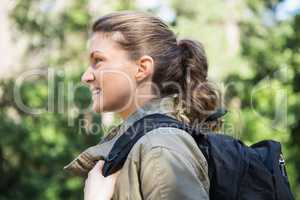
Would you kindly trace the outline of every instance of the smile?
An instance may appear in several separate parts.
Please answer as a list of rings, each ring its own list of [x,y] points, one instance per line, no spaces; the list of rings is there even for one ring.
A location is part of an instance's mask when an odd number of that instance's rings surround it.
[[[92,92],[93,95],[97,95],[101,93],[101,89],[99,88],[95,88],[97,89],[93,89]]]

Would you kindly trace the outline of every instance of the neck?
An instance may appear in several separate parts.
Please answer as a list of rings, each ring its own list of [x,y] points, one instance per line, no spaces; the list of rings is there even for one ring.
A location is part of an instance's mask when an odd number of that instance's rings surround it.
[[[140,98],[134,98],[130,104],[130,105],[127,109],[123,110],[122,111],[117,113],[123,120],[125,120],[139,108],[143,106],[146,103],[155,97],[154,95],[151,95],[146,97]]]

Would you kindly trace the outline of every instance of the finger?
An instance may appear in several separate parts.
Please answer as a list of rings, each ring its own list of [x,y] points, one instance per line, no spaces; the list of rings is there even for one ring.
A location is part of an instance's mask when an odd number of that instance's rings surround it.
[[[95,171],[100,172],[98,171],[102,172],[102,169],[104,165],[104,161],[103,160],[99,160],[94,167]]]
[[[104,163],[104,161],[103,160],[99,160],[92,169],[89,174],[92,173],[90,174],[99,173],[100,170],[101,174],[102,176],[102,170]]]
[[[104,164],[104,160],[99,160],[96,164],[95,166],[99,166],[97,167],[102,168]]]

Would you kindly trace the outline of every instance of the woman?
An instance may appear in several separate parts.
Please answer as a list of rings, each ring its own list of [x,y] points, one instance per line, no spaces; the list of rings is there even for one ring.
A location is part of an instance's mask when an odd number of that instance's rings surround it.
[[[85,200],[108,199],[168,199],[172,200],[181,199],[209,199],[209,181],[206,160],[193,139],[187,132],[179,129],[168,127],[157,128],[148,133],[138,141],[130,152],[123,168],[116,173],[105,178],[100,174],[105,159],[117,138],[136,121],[149,114],[160,113],[168,115],[181,121],[195,125],[205,120],[209,112],[214,110],[218,105],[218,93],[207,81],[208,64],[202,45],[196,41],[185,39],[179,41],[168,26],[159,19],[148,14],[139,12],[124,11],[110,14],[99,19],[94,23],[90,46],[90,56],[91,64],[82,77],[82,81],[89,86],[93,95],[93,109],[97,112],[113,111],[123,118],[124,122],[105,136],[99,144],[88,149],[81,154],[65,168],[83,175],[88,175],[85,186]]]

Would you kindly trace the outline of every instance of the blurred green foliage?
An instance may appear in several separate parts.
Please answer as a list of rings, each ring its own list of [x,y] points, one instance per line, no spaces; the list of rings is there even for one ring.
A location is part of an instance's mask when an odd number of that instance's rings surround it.
[[[14,94],[17,78],[0,81],[0,138],[0,171],[1,175],[0,188],[0,199],[83,199],[83,179],[70,176],[61,168],[83,149],[98,142],[103,133],[99,129],[96,134],[91,134],[82,129],[80,120],[85,119],[101,123],[101,117],[90,112],[79,112],[90,104],[90,94],[85,88],[79,87],[74,91],[74,87],[78,86],[81,74],[88,64],[86,49],[90,24],[93,20],[93,9],[89,8],[92,1],[84,0],[69,0],[62,8],[52,8],[56,1],[43,0],[39,1],[30,0],[26,1],[18,0],[11,14],[11,20],[17,30],[14,35],[17,42],[19,37],[26,38],[28,42],[26,53],[23,59],[25,71],[33,67],[43,70],[46,75],[25,81],[19,89],[24,104],[30,107],[49,109],[40,115],[28,114],[21,109]],[[300,18],[299,14],[288,20],[282,21],[268,19],[266,24],[265,12],[275,16],[275,8],[278,2],[272,0],[239,2],[234,7],[229,3],[234,1],[221,1],[215,0],[209,1],[171,0],[169,5],[175,14],[175,18],[169,22],[173,30],[181,37],[191,37],[204,43],[211,64],[210,76],[223,81],[226,89],[225,98],[227,106],[230,111],[225,124],[225,131],[237,137],[249,144],[264,139],[275,139],[282,142],[287,163],[289,176],[296,199],[300,199],[300,179],[299,175],[300,163],[299,151],[300,137],[299,111],[300,111],[299,93],[300,89]],[[97,8],[96,16],[100,16],[113,10],[140,9],[135,1],[104,1]],[[239,37],[229,40],[223,26],[232,28],[234,35]],[[147,10],[158,14],[158,6]],[[52,73],[54,68],[53,78],[50,82],[48,75]],[[239,35],[234,34],[238,27]],[[53,104],[48,105],[50,97]],[[235,42],[240,46],[236,48]]]
[[[257,2],[249,1],[249,8],[252,14],[251,18],[241,24],[241,45],[242,47],[241,56],[248,61],[248,69],[249,73],[247,75],[235,73],[228,75],[225,81],[236,86],[229,88],[227,100],[229,102],[238,99],[240,105],[239,110],[239,114],[242,118],[231,116],[229,121],[234,124],[242,122],[241,131],[240,135],[243,140],[249,143],[265,139],[272,139],[280,141],[283,145],[283,150],[287,163],[288,172],[293,191],[296,199],[300,199],[300,190],[299,185],[300,179],[299,175],[300,163],[299,150],[300,139],[299,135],[300,131],[300,117],[299,113],[300,109],[299,79],[300,75],[300,42],[299,38],[300,18],[299,14],[284,21],[275,20],[275,7],[278,2],[274,1]],[[266,12],[270,13],[268,18],[264,15]]]

